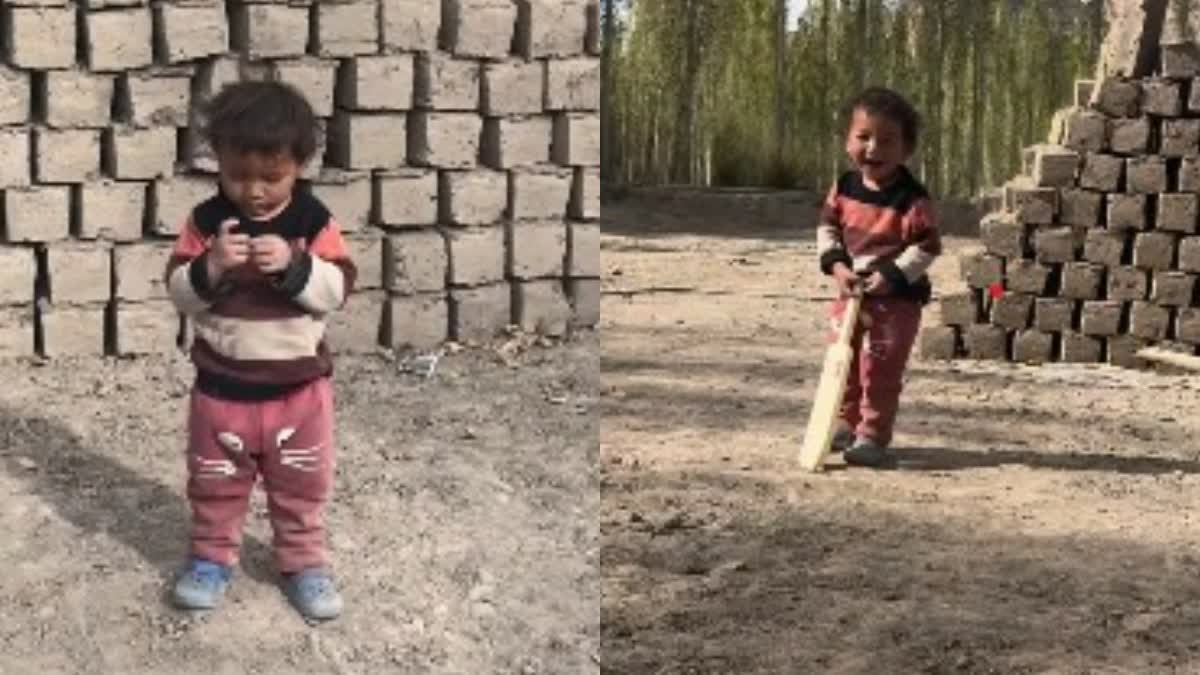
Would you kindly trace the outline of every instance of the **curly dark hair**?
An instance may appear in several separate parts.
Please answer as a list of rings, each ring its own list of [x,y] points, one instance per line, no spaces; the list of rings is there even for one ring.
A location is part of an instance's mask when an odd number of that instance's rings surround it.
[[[215,151],[232,150],[239,153],[275,154],[287,150],[299,164],[306,162],[316,153],[318,129],[317,119],[310,104],[300,92],[290,85],[276,81],[244,81],[227,85],[201,109],[206,120],[201,131]]]
[[[862,110],[873,116],[878,116],[891,120],[900,126],[904,142],[910,151],[915,150],[918,144],[921,122],[920,115],[908,100],[896,91],[883,87],[874,86],[864,90],[854,97],[843,107],[841,114],[844,131],[849,129],[855,111]]]

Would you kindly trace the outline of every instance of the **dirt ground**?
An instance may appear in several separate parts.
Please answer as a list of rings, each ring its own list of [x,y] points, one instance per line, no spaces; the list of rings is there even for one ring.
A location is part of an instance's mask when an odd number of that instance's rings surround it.
[[[816,271],[812,230],[760,231],[751,223],[709,223],[699,215],[666,217],[649,204],[605,203],[602,249],[605,273],[601,334],[601,671],[622,674],[891,673],[1116,674],[1200,673],[1200,532],[1195,504],[1200,493],[1199,378],[1189,375],[1126,371],[1104,366],[1049,365],[1039,368],[993,363],[912,361],[895,444],[902,458],[896,471],[847,468],[836,455],[823,475],[801,474],[794,460],[823,357],[824,307],[833,290]],[[942,293],[959,288],[956,254],[971,240],[953,236],[933,275]]]
[[[342,619],[311,628],[286,603],[271,571],[264,498],[256,491],[242,565],[221,609],[190,616],[166,605],[166,586],[186,552],[187,512],[182,444],[190,366],[182,357],[0,364],[0,570],[0,674],[189,674],[566,673],[595,672],[599,659],[598,598],[597,337],[586,332],[559,346],[533,346],[515,356],[516,367],[507,367],[493,350],[478,349],[446,356],[430,380],[402,371],[401,363],[375,355],[340,358],[337,374],[339,462],[335,497],[327,515],[336,571],[347,607]]]

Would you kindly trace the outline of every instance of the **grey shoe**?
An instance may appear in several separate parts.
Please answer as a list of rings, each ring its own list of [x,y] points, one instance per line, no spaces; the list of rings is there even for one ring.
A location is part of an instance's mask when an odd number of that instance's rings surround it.
[[[172,592],[172,601],[179,608],[192,610],[213,609],[219,604],[232,575],[231,567],[199,558],[190,558],[187,566],[177,579]]]
[[[314,568],[287,575],[284,581],[284,589],[288,598],[299,612],[307,619],[314,621],[330,620],[339,616],[343,608],[343,602],[329,573],[322,569]]]
[[[837,430],[832,438],[831,447],[831,452],[835,453],[844,451],[853,445],[856,440],[854,433],[849,428],[843,427]]]
[[[866,437],[858,437],[850,448],[845,451],[844,458],[847,464],[877,468],[892,465],[893,459],[885,447]]]

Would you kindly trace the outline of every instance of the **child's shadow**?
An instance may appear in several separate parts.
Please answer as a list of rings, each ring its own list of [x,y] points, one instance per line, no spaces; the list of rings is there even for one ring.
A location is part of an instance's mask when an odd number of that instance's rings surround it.
[[[1068,471],[1102,471],[1120,474],[1156,475],[1177,473],[1188,474],[1200,473],[1200,462],[1191,460],[1148,456],[1089,453],[1026,449],[965,450],[940,447],[913,447],[896,449],[896,468],[902,470],[944,472],[1017,465],[1045,469]]]
[[[187,533],[190,526],[190,507],[184,497],[164,484],[139,474],[100,450],[87,448],[73,433],[53,421],[40,417],[20,415],[0,406],[0,467],[11,476],[28,484],[31,491],[48,504],[63,518],[88,533],[104,533],[138,553],[157,570],[165,587],[181,567],[187,551]],[[247,576],[263,583],[275,584],[269,548],[256,538],[247,536],[243,540],[241,566]],[[177,470],[184,471],[181,455]],[[174,443],[167,443],[171,451],[177,451]]]

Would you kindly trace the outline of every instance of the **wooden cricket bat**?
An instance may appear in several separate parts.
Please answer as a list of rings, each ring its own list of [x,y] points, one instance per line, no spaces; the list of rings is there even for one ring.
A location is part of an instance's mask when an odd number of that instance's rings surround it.
[[[831,448],[832,439],[838,422],[838,415],[845,389],[849,369],[854,357],[851,341],[858,321],[862,297],[857,295],[849,298],[844,312],[837,342],[827,349],[823,370],[813,400],[806,431],[799,455],[800,467],[805,471],[812,472],[819,471]]]
[[[1138,358],[1159,362],[1194,371],[1200,371],[1200,357],[1159,347],[1146,347],[1138,350],[1135,354]]]

